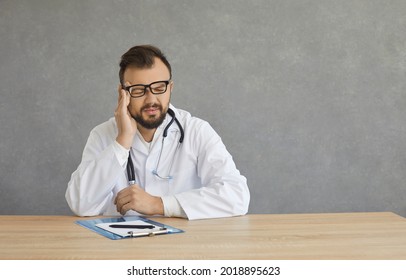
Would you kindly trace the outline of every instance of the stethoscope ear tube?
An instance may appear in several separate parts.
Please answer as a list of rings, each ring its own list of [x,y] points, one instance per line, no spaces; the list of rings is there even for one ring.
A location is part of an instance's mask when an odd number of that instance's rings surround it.
[[[177,118],[175,117],[174,119],[178,126],[180,130],[181,135],[179,141],[179,143],[182,143],[184,138],[184,132],[183,128]]]
[[[175,118],[175,114],[172,109],[168,108],[168,112],[169,114],[172,118],[165,128],[163,132],[163,136],[164,138],[167,137],[168,130],[171,125],[172,125],[175,120],[177,121],[176,116]],[[178,122],[177,123],[178,125]]]
[[[131,157],[131,148],[128,156],[128,160],[126,169],[127,169],[128,180],[130,185],[135,184],[135,175],[134,166]]]
[[[180,135],[179,143],[182,143],[184,139],[184,131],[182,126],[179,121],[176,117],[174,111],[170,108],[168,108],[168,113],[172,118],[171,120],[165,128],[163,133],[163,137],[166,137],[169,128],[172,124],[175,121],[180,131],[181,137]]]

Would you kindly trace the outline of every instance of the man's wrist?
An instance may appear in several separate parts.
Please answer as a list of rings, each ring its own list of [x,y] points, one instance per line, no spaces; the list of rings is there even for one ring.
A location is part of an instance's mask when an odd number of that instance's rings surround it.
[[[157,200],[156,207],[156,212],[158,215],[162,215],[163,217],[164,213],[164,209],[163,202],[161,198],[162,197],[156,197],[156,202]]]
[[[118,135],[116,139],[117,143],[119,144],[123,147],[128,150],[131,148],[133,137]]]
[[[116,141],[113,142],[113,147],[114,153],[120,165],[124,167],[124,166],[127,161],[129,153],[130,150],[124,147]]]
[[[164,211],[164,216],[169,217],[178,217],[187,218],[187,216],[185,212],[179,202],[176,198],[175,196],[165,196],[161,198],[161,199],[163,203]]]

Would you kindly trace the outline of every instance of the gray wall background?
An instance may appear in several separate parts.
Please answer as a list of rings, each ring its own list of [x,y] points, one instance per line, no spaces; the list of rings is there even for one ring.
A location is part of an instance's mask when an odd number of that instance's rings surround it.
[[[0,0],[0,214],[71,214],[64,198],[67,183],[80,161],[82,151],[91,128],[112,116],[115,108],[118,79],[118,62],[121,55],[133,45],[151,43],[163,49],[173,66],[175,86],[172,103],[210,122],[222,137],[241,172],[247,177],[252,195],[250,213],[284,213],[374,211],[391,211],[406,216],[406,37],[406,1],[378,1],[368,0],[338,1],[306,0],[198,1],[194,0],[152,1],[126,1]]]

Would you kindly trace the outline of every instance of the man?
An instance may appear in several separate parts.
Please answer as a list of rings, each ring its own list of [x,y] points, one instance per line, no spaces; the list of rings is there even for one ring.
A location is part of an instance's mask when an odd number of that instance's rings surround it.
[[[157,47],[146,45],[133,47],[121,57],[119,77],[118,102],[114,117],[94,128],[91,132],[83,152],[81,163],[71,177],[66,193],[66,199],[73,212],[80,216],[105,215],[138,215],[159,215],[197,219],[224,217],[247,214],[250,196],[245,177],[240,174],[220,138],[207,122],[191,116],[188,112],[175,108],[170,102],[173,86],[171,67],[165,56]]]

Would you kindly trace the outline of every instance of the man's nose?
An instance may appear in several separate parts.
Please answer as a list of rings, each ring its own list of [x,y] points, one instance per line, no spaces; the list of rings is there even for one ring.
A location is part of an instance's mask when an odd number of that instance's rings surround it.
[[[145,98],[147,101],[150,100],[156,100],[156,96],[152,93],[149,87],[148,86],[145,90]]]

